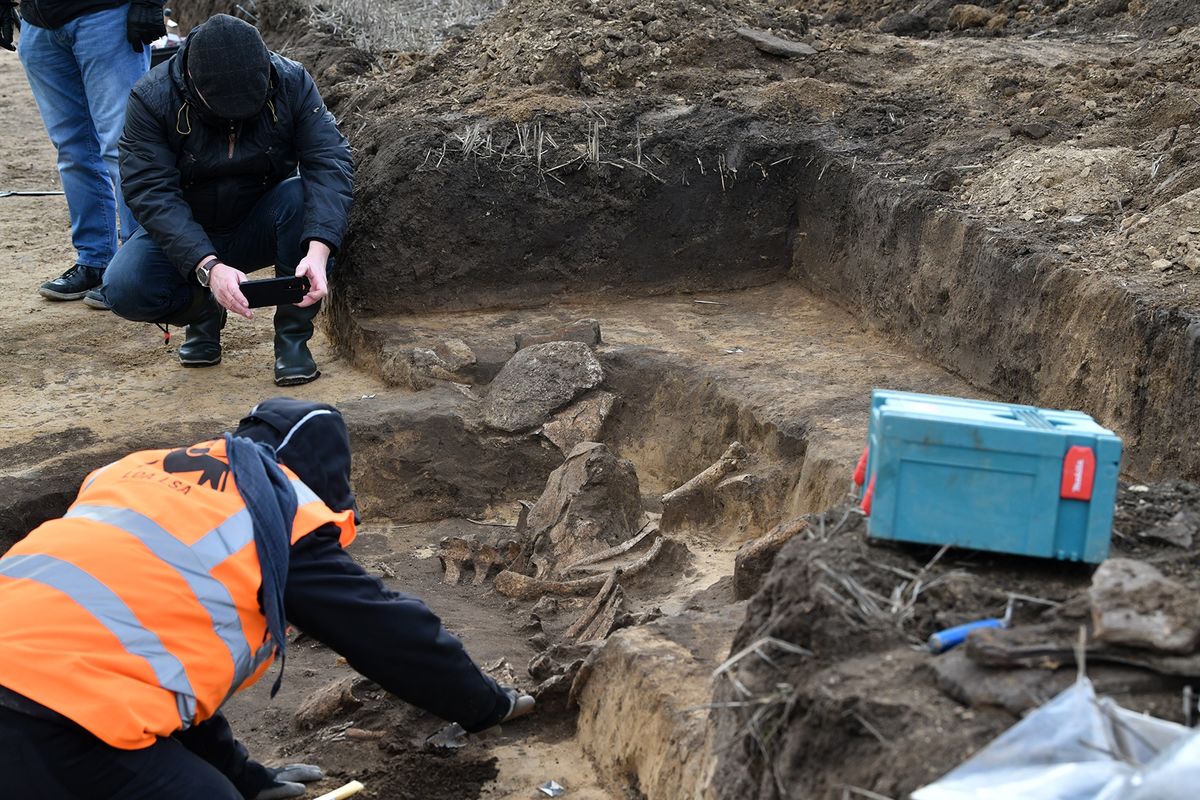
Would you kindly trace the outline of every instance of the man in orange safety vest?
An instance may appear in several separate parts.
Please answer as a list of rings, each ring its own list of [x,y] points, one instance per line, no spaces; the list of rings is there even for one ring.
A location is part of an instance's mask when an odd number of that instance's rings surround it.
[[[137,452],[90,473],[65,516],[42,524],[0,559],[0,780],[3,796],[32,800],[101,800],[105,798],[170,798],[174,800],[267,800],[304,794],[303,780],[321,777],[316,768],[269,769],[255,762],[233,736],[219,708],[234,692],[258,680],[275,660],[281,664],[272,695],[282,679],[289,621],[344,656],[352,667],[404,700],[475,732],[529,712],[534,700],[487,677],[421,601],[389,591],[343,551],[355,538],[356,506],[350,483],[350,443],[341,414],[331,406],[277,397],[256,407],[232,435],[178,449]]]

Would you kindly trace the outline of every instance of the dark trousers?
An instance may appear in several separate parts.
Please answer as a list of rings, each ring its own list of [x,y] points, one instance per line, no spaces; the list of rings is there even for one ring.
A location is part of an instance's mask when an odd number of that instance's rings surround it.
[[[103,294],[114,313],[130,321],[186,324],[189,310],[199,305],[199,298],[204,293],[191,273],[183,276],[146,230],[142,227],[118,250],[105,271]],[[295,177],[283,181],[262,197],[236,230],[228,233],[208,233],[216,254],[226,264],[247,273],[274,265],[276,275],[292,275],[303,256],[304,192],[302,179]]]
[[[249,759],[245,749],[234,738],[226,720],[219,714],[198,726],[139,750],[122,750],[111,747],[83,729],[68,722],[42,719],[0,706],[0,796],[23,800],[234,800],[253,797],[274,781],[267,769]]]

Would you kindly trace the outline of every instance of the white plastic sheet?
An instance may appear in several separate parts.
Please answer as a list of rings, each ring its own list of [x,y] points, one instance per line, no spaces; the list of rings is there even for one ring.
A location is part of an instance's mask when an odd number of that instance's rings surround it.
[[[911,794],[914,800],[1151,800],[1195,799],[1200,781],[1200,742],[1189,728],[1123,709],[1109,699],[1097,700],[1091,681],[1084,678],[1033,712],[942,779]],[[1183,794],[1162,794],[1159,785],[1191,789]]]

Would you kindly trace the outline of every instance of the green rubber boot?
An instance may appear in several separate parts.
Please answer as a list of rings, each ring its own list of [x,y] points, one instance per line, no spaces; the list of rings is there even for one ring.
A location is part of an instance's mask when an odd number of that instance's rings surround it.
[[[278,306],[274,318],[275,335],[274,342],[275,361],[274,381],[277,386],[290,386],[308,383],[319,377],[320,373],[308,347],[308,343],[314,332],[313,321],[319,311],[321,303],[302,308],[290,304]]]
[[[202,367],[215,366],[221,362],[222,354],[220,339],[221,331],[226,324],[227,312],[213,301],[200,317],[185,327],[185,342],[178,347],[178,358],[183,367]]]

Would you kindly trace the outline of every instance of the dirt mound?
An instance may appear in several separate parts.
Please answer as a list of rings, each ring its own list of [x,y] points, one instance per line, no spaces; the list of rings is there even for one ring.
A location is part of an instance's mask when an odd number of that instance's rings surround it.
[[[846,785],[890,796],[903,796],[945,772],[1017,720],[1015,715],[1045,700],[1071,681],[1073,670],[1054,671],[1054,663],[1069,665],[1074,634],[1087,619],[1087,594],[1094,570],[1087,566],[952,550],[940,557],[935,549],[868,541],[863,516],[846,508],[815,517],[779,554],[760,591],[753,597],[732,649],[741,654],[726,680],[718,680],[714,702],[727,703],[715,715],[719,756],[716,784],[719,797],[837,797]],[[934,657],[920,647],[931,633],[977,619],[1003,616],[1009,595],[1017,595],[1011,634],[1057,631],[1064,640],[1065,661],[1044,657],[1034,670],[996,669],[974,665],[959,652]],[[1194,509],[1200,488],[1174,483],[1123,492],[1112,554],[1152,564],[1194,589],[1197,552],[1139,536],[1183,509]],[[1114,696],[1136,697],[1136,706],[1175,720],[1179,715],[1176,682],[1149,671],[1092,665],[1092,676]]]

